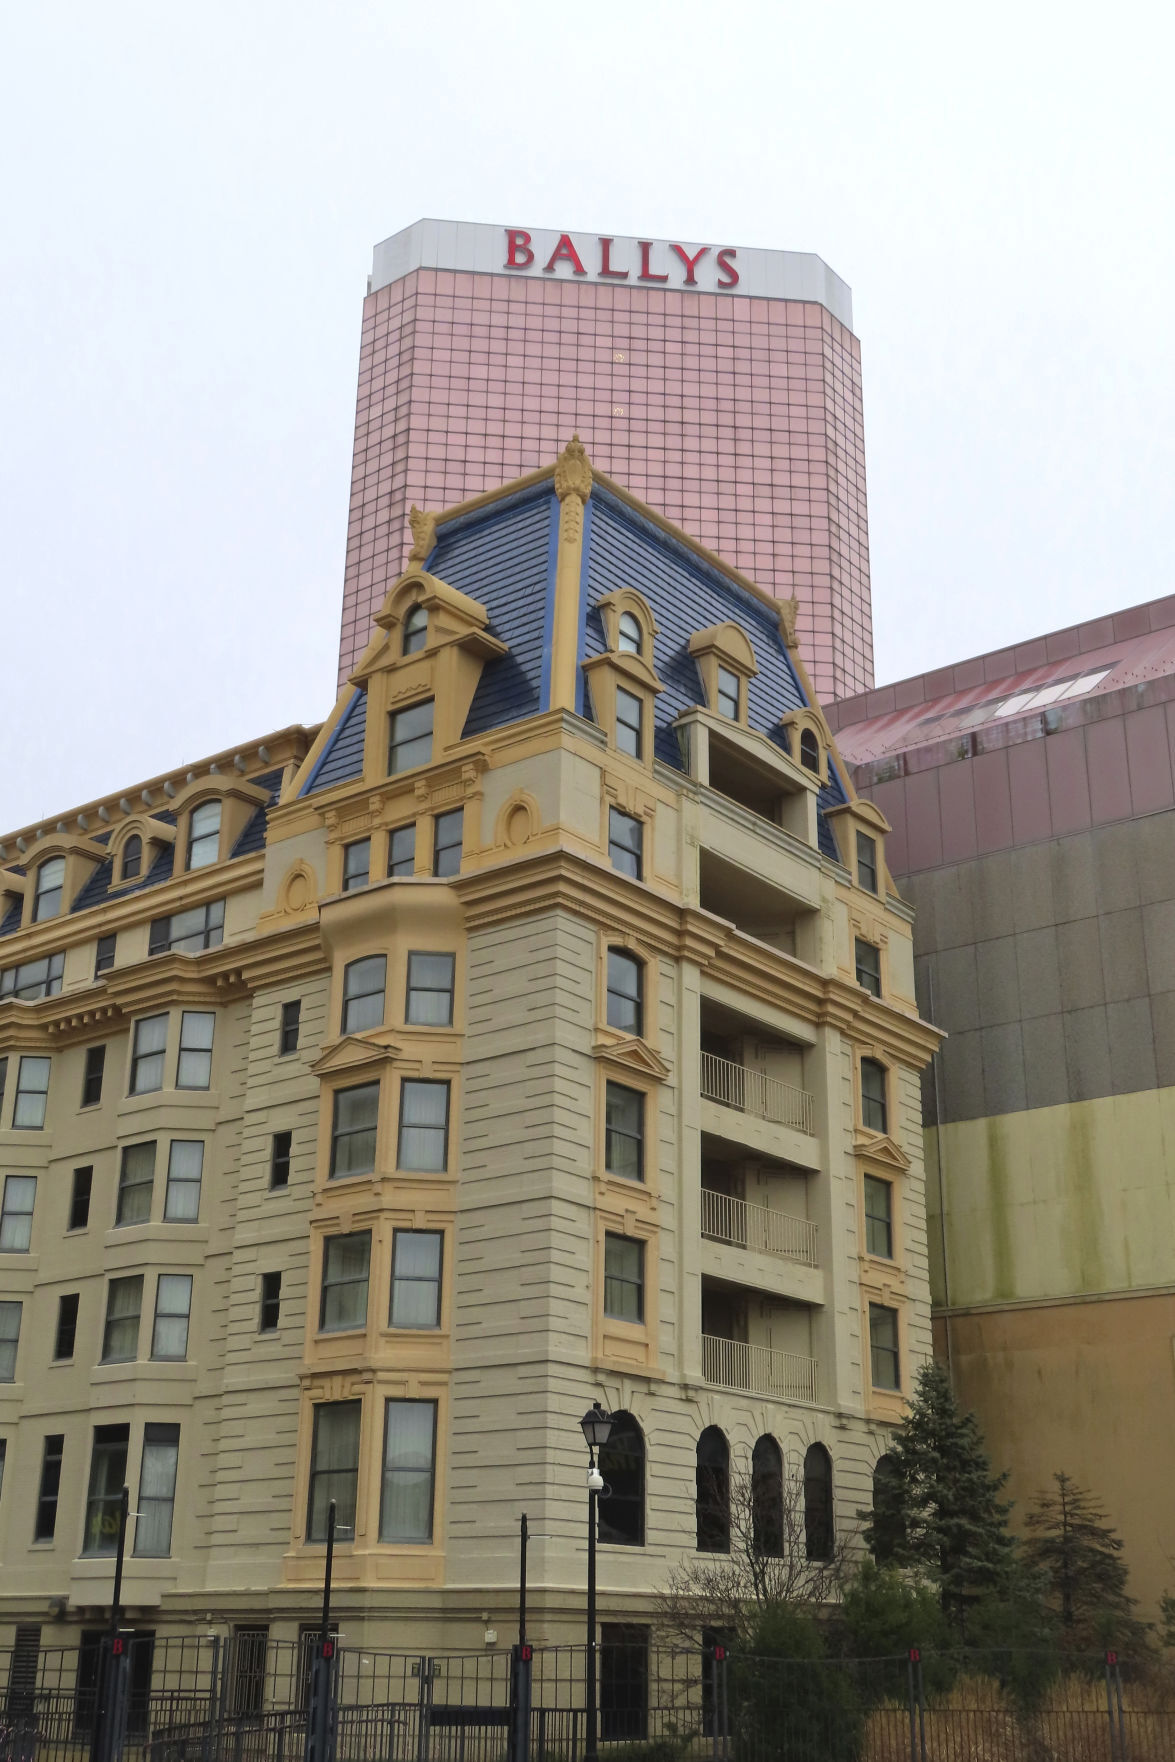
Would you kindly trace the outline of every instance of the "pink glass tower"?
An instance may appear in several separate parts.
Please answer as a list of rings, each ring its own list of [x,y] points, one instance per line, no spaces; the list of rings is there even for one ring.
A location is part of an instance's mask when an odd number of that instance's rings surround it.
[[[595,465],[779,597],[797,596],[799,642],[819,697],[829,702],[870,688],[873,670],[865,469],[859,344],[852,332],[851,291],[821,260],[808,254],[423,220],[377,246],[363,321],[340,654],[340,680],[349,673],[368,640],[371,621],[410,549],[409,506],[439,510],[550,462],[577,431]]]

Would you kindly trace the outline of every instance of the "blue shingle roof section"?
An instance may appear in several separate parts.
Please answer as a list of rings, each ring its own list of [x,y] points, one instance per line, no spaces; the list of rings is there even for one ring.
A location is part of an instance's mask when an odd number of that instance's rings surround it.
[[[0,922],[0,937],[5,937],[15,932],[20,926],[23,913],[23,903],[18,897]]]
[[[779,719],[807,702],[780,631],[777,613],[650,521],[613,498],[597,483],[592,490],[590,523],[586,531],[587,557],[583,657],[589,659],[606,651],[605,633],[597,606],[602,597],[624,586],[635,588],[650,602],[658,629],[653,660],[664,688],[655,705],[654,754],[679,771],[683,763],[672,723],[684,711],[704,701],[700,675],[687,644],[694,633],[728,620],[738,624],[752,644],[759,673],[748,684],[748,725],[787,750]],[[823,854],[837,860],[836,841],[822,811],[847,799],[841,780],[834,776],[820,794],[820,843]],[[581,708],[585,697],[581,673]]]
[[[299,794],[304,796],[356,778],[362,774],[366,721],[366,692],[357,689]]]
[[[491,518],[475,515],[442,529],[427,569],[486,607],[490,632],[508,645],[509,654],[485,664],[462,732],[466,738],[538,713],[549,701],[549,649],[553,599],[554,553],[557,544],[559,504],[549,483],[496,507]]]

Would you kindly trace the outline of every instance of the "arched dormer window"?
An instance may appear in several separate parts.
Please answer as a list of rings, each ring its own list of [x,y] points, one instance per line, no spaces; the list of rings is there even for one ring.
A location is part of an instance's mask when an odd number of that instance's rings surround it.
[[[609,1026],[638,1038],[643,1035],[644,1001],[644,965],[640,960],[623,949],[610,947],[607,952],[607,980],[606,1019]]]
[[[773,1436],[763,1435],[757,1441],[753,1449],[751,1486],[753,1549],[757,1556],[775,1558],[782,1557],[784,1538],[783,1487],[783,1466],[781,1449]]]
[[[834,1551],[834,1519],[831,1456],[821,1443],[814,1443],[807,1450],[804,1462],[804,1516],[806,1555],[809,1561],[826,1561],[831,1559]]]
[[[125,882],[139,877],[142,870],[143,849],[142,840],[136,833],[128,837],[123,848],[121,866],[121,880]]]
[[[409,656],[422,650],[426,645],[428,630],[428,613],[423,604],[416,602],[409,610],[404,619],[402,633],[402,655]]]
[[[721,1428],[711,1426],[702,1431],[696,1450],[696,1547],[698,1552],[730,1553],[731,1539],[729,1444]]]
[[[643,634],[640,622],[632,610],[626,610],[621,612],[618,620],[616,646],[618,652],[639,655],[643,653]]]
[[[808,770],[819,775],[821,767],[820,762],[820,746],[816,735],[811,728],[803,728],[800,737],[800,763]]]
[[[222,805],[219,800],[203,801],[191,811],[189,825],[187,867],[190,871],[217,863],[219,856]]]
[[[607,1441],[599,1450],[599,1470],[605,1482],[605,1490],[598,1499],[598,1540],[603,1543],[640,1547],[644,1545],[645,1445],[641,1428],[630,1413],[621,1411],[614,1414],[612,1428]]]
[[[47,859],[41,863],[36,872],[32,917],[34,923],[54,918],[60,914],[62,907],[66,865],[64,857],[56,856]]]
[[[818,710],[809,705],[801,705],[781,718],[780,730],[791,758],[821,784],[829,782],[829,751],[830,735]]]

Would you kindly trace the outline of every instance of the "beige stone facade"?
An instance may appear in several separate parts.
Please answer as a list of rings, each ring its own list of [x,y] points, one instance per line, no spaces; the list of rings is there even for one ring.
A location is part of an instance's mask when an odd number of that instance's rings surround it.
[[[321,730],[295,728],[6,839],[0,859],[0,1059],[7,1059],[0,1117],[0,1438],[0,1621],[38,1623],[66,1644],[110,1604],[112,1492],[126,1479],[132,1508],[124,1595],[131,1623],[161,1633],[262,1625],[293,1638],[322,1585],[324,1501],[333,1494],[347,1528],[335,1555],[336,1602],[346,1633],[366,1646],[456,1648],[509,1640],[521,1512],[530,1521],[533,1638],[579,1635],[585,1568],[585,1451],[577,1420],[594,1398],[632,1417],[643,1445],[643,1488],[611,1517],[599,1558],[603,1618],[647,1620],[653,1592],[696,1545],[697,1445],[704,1428],[721,1427],[737,1470],[766,1437],[799,1481],[812,1444],[829,1453],[837,1533],[851,1533],[916,1366],[931,1351],[918,1076],[935,1043],[914,1002],[910,912],[886,881],[884,819],[846,788],[830,807],[827,789],[843,769],[783,631],[774,660],[804,695],[772,738],[755,721],[768,656],[735,615],[779,607],[597,476],[572,449],[556,468],[442,517],[388,598],[361,666]],[[443,534],[496,533],[484,579],[511,563],[509,510],[545,493],[552,505],[550,604],[539,707],[472,730],[488,669],[512,666],[510,582],[479,598],[474,564],[445,579]],[[678,611],[622,580],[594,598],[587,558],[593,497],[731,608],[672,649],[658,627]],[[656,702],[688,665],[696,685],[662,748]],[[600,653],[583,655],[583,619],[599,615]],[[402,717],[432,703],[428,741]]]

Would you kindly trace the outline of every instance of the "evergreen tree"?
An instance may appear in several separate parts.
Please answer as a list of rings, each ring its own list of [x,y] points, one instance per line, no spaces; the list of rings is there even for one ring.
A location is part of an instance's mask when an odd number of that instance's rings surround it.
[[[890,1446],[891,1471],[865,1536],[876,1558],[926,1575],[936,1586],[946,1618],[958,1639],[965,1640],[968,1610],[981,1599],[1006,1588],[1017,1575],[1017,1547],[1006,1523],[1011,1506],[998,1497],[1008,1477],[992,1473],[975,1415],[959,1408],[944,1368],[931,1361],[919,1371],[912,1403]]]
[[[1148,1645],[1147,1628],[1135,1615],[1136,1600],[1127,1592],[1128,1570],[1122,1557],[1123,1543],[1089,1493],[1060,1471],[1052,1477],[1056,1488],[1038,1495],[1024,1522],[1028,1533],[1024,1548],[1028,1563],[1042,1574],[1049,1603],[1060,1622],[1062,1643],[1067,1651],[1097,1650],[1109,1645],[1136,1654]]]

